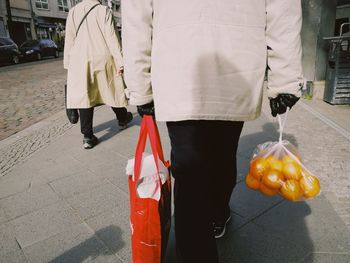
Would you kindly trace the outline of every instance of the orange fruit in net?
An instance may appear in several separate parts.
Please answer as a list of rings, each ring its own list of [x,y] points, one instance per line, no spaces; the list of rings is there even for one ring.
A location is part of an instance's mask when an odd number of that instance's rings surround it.
[[[299,183],[305,197],[308,198],[312,198],[318,195],[320,191],[320,184],[318,179],[314,176],[309,174],[310,173],[303,172],[303,175]]]
[[[294,180],[288,180],[284,182],[280,190],[282,196],[286,199],[291,201],[295,201],[301,199],[303,195],[303,193],[298,181]]]
[[[268,162],[270,166],[270,168],[275,170],[282,171],[283,165],[282,161],[278,159],[271,155],[272,156],[267,157],[266,159]]]
[[[260,180],[267,171],[269,170],[270,166],[266,159],[259,157],[258,157],[251,162],[250,167],[250,173],[255,179]]]
[[[263,183],[260,183],[260,188],[259,188],[262,193],[268,196],[273,196],[277,194],[277,190],[275,189],[270,188]]]
[[[280,171],[271,169],[263,176],[262,181],[266,186],[273,189],[277,189],[281,188],[284,179],[285,179],[283,174]]]
[[[301,177],[301,172],[302,168],[301,167],[297,162],[293,161],[285,163],[284,162],[282,172],[284,175],[286,179],[288,179],[299,180]]]
[[[282,163],[285,164],[291,162],[296,162],[296,160],[292,157],[289,155],[285,155],[282,159]],[[300,162],[301,162],[301,158],[300,157],[295,155],[296,159]]]
[[[256,179],[251,175],[248,173],[246,176],[245,182],[246,180],[246,184],[250,189],[257,190],[258,190],[260,185],[260,181]]]

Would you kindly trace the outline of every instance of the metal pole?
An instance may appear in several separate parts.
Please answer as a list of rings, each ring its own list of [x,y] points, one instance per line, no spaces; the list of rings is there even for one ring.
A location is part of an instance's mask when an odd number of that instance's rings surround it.
[[[12,15],[11,11],[10,0],[6,0],[6,4],[7,16],[7,23],[9,34],[11,38],[13,37],[12,30]]]

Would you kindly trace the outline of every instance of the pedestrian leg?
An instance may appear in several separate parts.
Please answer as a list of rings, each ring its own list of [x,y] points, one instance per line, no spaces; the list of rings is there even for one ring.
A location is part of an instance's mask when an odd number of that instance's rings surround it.
[[[176,247],[177,255],[179,262],[186,263],[200,262],[203,263],[217,263],[218,259],[217,250],[213,230],[211,204],[210,195],[211,187],[209,183],[209,178],[211,175],[208,169],[208,162],[205,149],[207,137],[206,130],[206,121],[181,121],[179,122],[168,122],[167,125],[172,147],[171,154],[171,165],[172,174],[175,179],[174,201],[175,205],[175,227]]]
[[[81,129],[81,133],[85,136],[83,137],[91,138],[93,135],[93,120],[94,108],[87,108],[85,109],[79,109],[80,121]]]

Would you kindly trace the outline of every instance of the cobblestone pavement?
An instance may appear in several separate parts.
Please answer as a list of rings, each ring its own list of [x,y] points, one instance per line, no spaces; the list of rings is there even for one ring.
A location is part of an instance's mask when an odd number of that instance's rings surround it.
[[[47,121],[46,125],[42,125],[38,128],[33,130],[22,136],[5,145],[0,145],[0,177],[6,175],[13,168],[24,161],[28,158],[34,153],[38,150],[48,145],[61,135],[65,133],[72,125],[68,122],[64,112],[59,113],[61,114],[56,114]]]
[[[13,66],[1,67],[0,70],[0,140],[1,140],[31,125],[56,113],[64,108],[64,85],[66,78],[66,74],[62,64],[62,58],[57,59],[47,59],[42,61],[25,63]]]

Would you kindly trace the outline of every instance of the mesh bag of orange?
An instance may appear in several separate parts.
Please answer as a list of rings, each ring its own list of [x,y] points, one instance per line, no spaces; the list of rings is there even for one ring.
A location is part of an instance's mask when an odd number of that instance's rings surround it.
[[[248,187],[254,190],[257,190],[268,196],[280,195],[284,198],[290,201],[297,201],[314,198],[320,193],[320,184],[318,178],[306,168],[295,146],[293,146],[288,140],[282,140],[282,135],[287,117],[288,111],[282,124],[281,116],[277,115],[279,123],[280,133],[279,141],[271,142],[266,142],[257,146],[253,154],[250,164],[250,169],[245,180]]]

